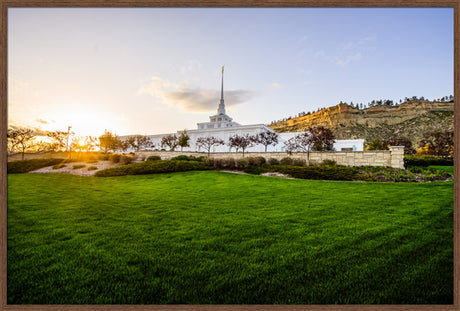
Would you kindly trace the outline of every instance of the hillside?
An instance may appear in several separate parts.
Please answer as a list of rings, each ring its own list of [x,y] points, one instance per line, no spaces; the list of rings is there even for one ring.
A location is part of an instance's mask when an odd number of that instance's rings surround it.
[[[306,127],[322,125],[332,129],[337,139],[348,139],[365,138],[367,143],[378,137],[383,139],[393,136],[405,137],[412,141],[414,146],[418,146],[419,141],[423,138],[423,133],[442,130],[454,130],[454,124],[453,118],[454,110],[454,102],[432,102],[424,100],[411,100],[396,106],[379,105],[363,109],[354,108],[347,104],[340,104],[332,107],[326,108],[314,113],[283,121],[275,122],[269,125],[273,129],[278,132],[293,132],[304,131]]]

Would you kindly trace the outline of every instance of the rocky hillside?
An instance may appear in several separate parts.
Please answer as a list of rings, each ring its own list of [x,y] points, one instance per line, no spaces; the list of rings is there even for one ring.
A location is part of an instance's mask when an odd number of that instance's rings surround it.
[[[421,100],[408,101],[396,106],[380,105],[362,109],[354,108],[347,104],[341,104],[331,107],[323,109],[317,112],[284,121],[276,122],[268,125],[277,132],[293,132],[304,131],[306,127],[322,125],[331,128],[338,139],[346,139],[365,138],[367,143],[378,137],[384,139],[393,136],[405,137],[411,140],[414,146],[418,146],[419,141],[423,138],[423,133],[444,130],[454,130],[454,124],[453,118],[454,110],[454,102],[433,102]]]

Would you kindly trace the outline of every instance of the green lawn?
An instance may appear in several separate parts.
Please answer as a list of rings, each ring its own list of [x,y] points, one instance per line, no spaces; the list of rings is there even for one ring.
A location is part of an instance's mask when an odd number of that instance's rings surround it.
[[[428,168],[434,169],[447,172],[452,175],[454,175],[454,166],[444,166],[430,165],[432,166],[428,166]]]
[[[415,183],[375,183],[310,181],[206,171],[197,172],[101,178],[59,174],[8,174],[8,304],[249,304],[453,304],[453,182]]]

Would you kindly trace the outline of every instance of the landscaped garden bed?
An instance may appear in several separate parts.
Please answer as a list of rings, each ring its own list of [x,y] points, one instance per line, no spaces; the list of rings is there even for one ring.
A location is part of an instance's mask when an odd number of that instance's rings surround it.
[[[453,180],[453,166],[434,166],[430,167],[420,166],[411,166],[405,169],[401,169],[389,167],[369,166],[349,167],[342,165],[337,165],[334,161],[326,160],[322,164],[306,166],[305,160],[295,159],[289,157],[279,160],[271,159],[267,160],[263,157],[249,157],[237,159],[231,158],[221,158],[217,159],[211,158],[188,156],[182,155],[166,161],[154,155],[141,162],[131,163],[133,156],[118,155],[107,155],[106,158],[114,165],[98,168],[94,175],[98,177],[105,177],[131,175],[138,175],[190,171],[212,170],[240,172],[256,175],[265,175],[289,177],[299,179],[324,180],[384,182],[428,182]],[[35,160],[16,161],[8,163],[8,173],[23,173],[39,169],[35,172],[48,172],[39,168],[52,165],[54,170],[62,169],[69,160],[59,159],[41,159]],[[85,175],[93,175],[95,169],[91,168],[92,172],[85,172]],[[70,170],[65,170],[66,173],[75,173]],[[75,163],[80,167],[85,164]]]

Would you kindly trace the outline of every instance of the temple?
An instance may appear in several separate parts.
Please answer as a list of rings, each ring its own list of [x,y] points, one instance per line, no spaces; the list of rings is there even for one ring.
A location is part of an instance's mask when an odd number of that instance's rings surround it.
[[[224,128],[239,126],[240,124],[232,121],[233,119],[226,114],[225,109],[224,99],[223,82],[224,67],[222,67],[221,91],[220,102],[218,107],[217,114],[209,117],[210,121],[197,124],[199,130],[200,129]]]
[[[224,70],[222,66],[221,90],[220,95],[220,100],[218,105],[217,114],[209,116],[209,122],[197,123],[197,129],[187,130],[187,133],[190,138],[189,142],[190,146],[182,149],[186,151],[201,152],[200,147],[196,145],[197,138],[213,136],[222,139],[226,144],[231,136],[237,135],[242,136],[247,134],[252,136],[264,131],[275,132],[274,130],[264,124],[242,125],[233,121],[231,117],[226,114],[224,99],[224,82],[223,78]],[[356,139],[352,140],[335,140],[334,147],[335,151],[363,151],[364,139]],[[277,133],[279,140],[278,144],[268,146],[267,152],[284,152],[285,142],[299,133]],[[154,145],[153,150],[162,150],[161,142],[162,138],[167,135],[174,134],[178,137],[183,130],[180,130],[175,133],[151,135],[147,135]],[[220,145],[213,148],[212,152],[232,152],[231,148],[227,145]],[[248,152],[264,152],[266,148],[262,145],[257,145],[247,149]]]

